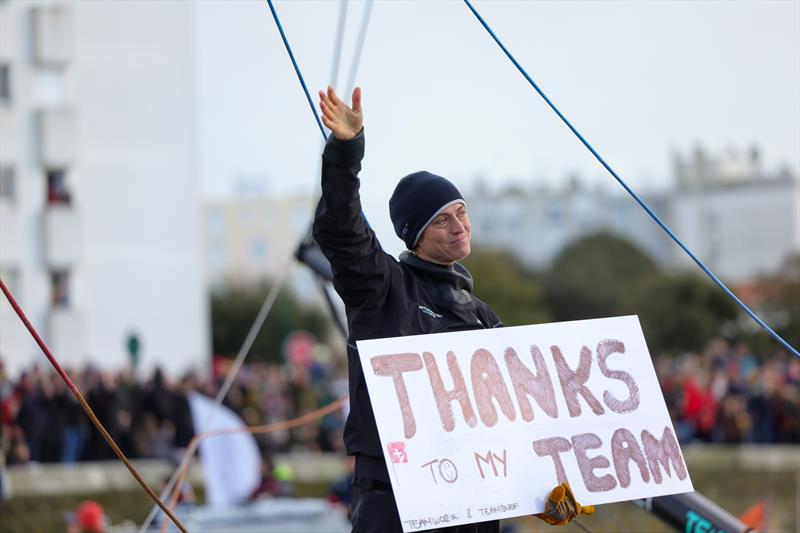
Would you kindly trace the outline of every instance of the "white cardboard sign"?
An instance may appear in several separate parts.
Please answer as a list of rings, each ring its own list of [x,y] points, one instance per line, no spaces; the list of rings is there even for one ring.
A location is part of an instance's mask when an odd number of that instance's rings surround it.
[[[540,513],[551,489],[567,480],[581,505],[599,504],[693,491],[692,485],[636,315],[623,317],[361,341],[357,344],[403,528],[405,532]]]

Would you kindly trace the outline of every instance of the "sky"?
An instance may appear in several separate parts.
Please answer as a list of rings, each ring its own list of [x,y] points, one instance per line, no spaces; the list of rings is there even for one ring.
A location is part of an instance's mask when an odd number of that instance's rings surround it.
[[[716,1],[538,2],[475,1],[474,5],[540,87],[616,171],[638,191],[666,187],[672,182],[672,152],[688,153],[698,142],[713,153],[759,145],[767,171],[788,165],[796,173],[800,167],[800,1]],[[478,178],[497,189],[513,183],[531,187],[544,183],[558,188],[572,174],[611,190],[618,187],[502,53],[463,2],[451,1],[375,1],[357,79],[362,88],[367,148],[361,176],[364,211],[380,233],[389,231],[387,201],[399,177],[422,168],[448,177],[468,192]],[[257,183],[269,195],[312,193],[318,182],[322,137],[292,67],[265,0],[219,2],[208,0],[198,3],[195,22],[198,131],[204,194],[209,197],[229,196],[242,182]],[[339,1],[276,1],[275,6],[316,105],[316,91],[330,83]],[[338,91],[344,94],[365,2],[349,2]]]

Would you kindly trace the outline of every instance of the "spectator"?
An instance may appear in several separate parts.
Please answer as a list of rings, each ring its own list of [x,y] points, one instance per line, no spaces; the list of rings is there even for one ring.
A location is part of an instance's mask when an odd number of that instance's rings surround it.
[[[94,501],[88,500],[81,503],[76,510],[73,518],[67,530],[67,533],[103,533],[107,531],[107,519],[100,504]]]

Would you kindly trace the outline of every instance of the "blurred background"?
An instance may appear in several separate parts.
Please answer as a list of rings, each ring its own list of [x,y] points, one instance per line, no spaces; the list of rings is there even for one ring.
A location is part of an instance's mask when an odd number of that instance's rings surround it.
[[[188,398],[196,392],[215,397],[270,288],[281,283],[278,299],[224,402],[249,426],[292,419],[347,394],[344,347],[314,275],[292,256],[310,224],[317,188],[322,141],[265,1],[72,2],[0,0],[0,275],[123,450],[140,464],[155,488],[163,486],[195,432]],[[362,175],[363,210],[389,253],[403,251],[388,221],[388,199],[399,177],[422,168],[450,177],[468,198],[474,251],[465,263],[476,279],[475,290],[508,325],[638,314],[696,487],[737,516],[746,515],[765,531],[794,531],[800,523],[800,361],[779,346],[710,281],[599,165],[530,88],[461,2],[347,2],[332,1],[275,3],[311,92],[331,84],[346,96],[354,80],[363,88],[367,146]],[[793,347],[800,341],[800,2],[476,2],[476,7],[552,100],[628,183],[698,256]],[[57,531],[80,526],[81,510],[109,525],[142,524],[150,506],[85,416],[3,297],[0,313],[0,531]],[[340,437],[345,413],[337,412],[307,426],[256,436],[262,466],[251,499],[311,496],[346,503],[348,467]],[[587,525],[594,530],[665,530],[644,512],[622,504],[605,508]],[[184,505],[205,503],[202,467],[194,463]],[[334,46],[339,20],[346,20],[338,74]],[[544,523],[511,520],[505,527],[544,531]],[[77,507],[84,500],[100,501],[101,510]]]

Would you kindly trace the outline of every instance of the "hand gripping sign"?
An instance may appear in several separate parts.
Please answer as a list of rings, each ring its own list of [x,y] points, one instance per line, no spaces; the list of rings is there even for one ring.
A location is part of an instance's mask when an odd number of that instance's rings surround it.
[[[540,513],[551,489],[562,482],[569,482],[581,504],[592,505],[693,491],[692,484],[668,414],[637,316],[361,341],[357,344],[402,524],[405,532]]]

